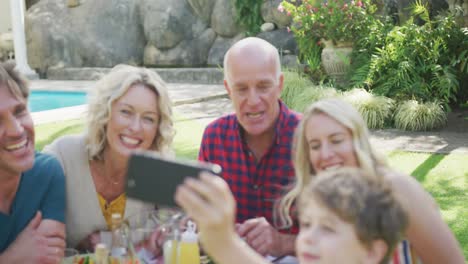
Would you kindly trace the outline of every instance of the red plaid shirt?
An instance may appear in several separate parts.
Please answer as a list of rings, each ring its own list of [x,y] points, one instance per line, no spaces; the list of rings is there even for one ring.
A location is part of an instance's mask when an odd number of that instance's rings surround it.
[[[237,202],[237,222],[241,223],[248,219],[264,216],[270,224],[274,224],[273,217],[273,211],[274,203],[285,194],[286,188],[294,179],[294,171],[291,158],[293,135],[301,116],[297,113],[289,110],[285,104],[280,101],[280,114],[275,126],[276,134],[275,141],[265,155],[257,162],[242,137],[241,128],[235,114],[226,115],[210,123],[204,131],[199,154],[199,160],[219,164],[223,170],[222,176],[228,183]],[[287,231],[295,234],[298,230],[296,225]]]

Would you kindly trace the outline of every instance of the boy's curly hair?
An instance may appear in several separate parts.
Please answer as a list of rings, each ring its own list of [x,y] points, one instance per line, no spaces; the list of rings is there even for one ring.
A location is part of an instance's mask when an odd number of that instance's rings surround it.
[[[396,245],[403,237],[404,232],[408,224],[408,216],[398,200],[396,198],[390,185],[381,177],[366,174],[364,171],[357,169],[346,168],[335,171],[319,173],[304,190],[299,198],[299,214],[309,206],[312,201],[317,202],[334,213],[343,220],[353,225],[355,229],[357,236],[364,246],[369,247],[373,241],[380,239],[384,241],[388,247],[387,253],[380,263],[386,263]]]

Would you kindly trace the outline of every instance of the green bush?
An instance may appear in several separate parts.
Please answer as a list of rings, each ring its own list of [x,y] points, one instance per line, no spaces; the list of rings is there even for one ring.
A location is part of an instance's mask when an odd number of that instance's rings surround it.
[[[296,70],[287,69],[283,71],[284,77],[284,86],[281,95],[282,100],[289,108],[293,108],[293,101],[295,97],[308,87],[312,85],[312,82],[302,73]]]
[[[370,129],[379,129],[384,127],[386,123],[391,117],[393,112],[394,106],[394,102],[392,99],[382,96],[377,96],[370,93],[363,89],[356,88],[352,90],[348,91],[343,94],[343,99],[353,105],[360,113]]]
[[[299,60],[308,66],[308,71],[317,83],[332,82],[332,79],[323,72],[321,68],[321,54],[323,47],[323,41],[320,40],[345,41],[355,42],[371,34],[369,29],[373,28],[375,23],[380,24],[380,23],[375,15],[376,7],[373,0],[351,1],[345,0],[329,1],[305,0],[301,1],[293,0],[283,0],[278,9],[283,12],[288,12],[292,17],[293,22],[290,28],[294,35],[299,51]]]
[[[413,5],[413,17],[402,26],[396,26],[386,35],[383,48],[377,48],[368,65],[368,73],[365,82],[374,93],[400,100],[407,100],[415,98],[419,101],[424,102],[436,100],[441,102],[445,108],[449,110],[449,103],[456,101],[459,90],[459,81],[467,77],[468,71],[467,67],[468,55],[468,36],[455,21],[455,14],[449,13],[445,16],[438,16],[432,21],[425,6],[418,2]],[[423,21],[421,26],[416,23],[416,19]]]
[[[368,88],[367,78],[369,73],[371,60],[374,54],[385,45],[385,39],[387,35],[392,29],[394,26],[388,17],[380,20],[375,20],[375,23],[369,27],[369,34],[363,36],[355,40],[354,43],[351,59],[351,68],[348,77],[351,83],[350,87],[364,87]]]
[[[234,0],[234,4],[236,11],[236,22],[243,27],[246,31],[246,35],[254,35],[259,32],[260,32],[260,28],[263,21],[261,14],[261,7],[264,0]]]
[[[413,131],[425,131],[430,130],[444,126],[446,124],[447,118],[446,114],[443,109],[440,103],[434,102],[419,103],[418,101],[414,100],[408,100],[399,105],[396,110],[394,118],[395,126],[399,129]]]
[[[320,86],[311,86],[304,89],[299,95],[295,96],[292,102],[292,109],[299,112],[304,112],[310,104],[317,101],[321,99],[327,98],[338,97],[339,93],[336,89],[329,87],[324,88]]]

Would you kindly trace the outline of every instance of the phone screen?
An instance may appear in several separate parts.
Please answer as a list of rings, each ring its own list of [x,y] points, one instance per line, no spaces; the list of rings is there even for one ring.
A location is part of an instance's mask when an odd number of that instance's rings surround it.
[[[174,200],[174,196],[177,186],[182,183],[186,177],[197,177],[201,171],[207,171],[217,175],[221,175],[221,168],[219,165],[196,161],[187,161],[165,158],[154,153],[146,152],[140,152],[131,155],[128,166],[126,193],[128,197],[144,201],[153,203],[159,206],[177,206]]]

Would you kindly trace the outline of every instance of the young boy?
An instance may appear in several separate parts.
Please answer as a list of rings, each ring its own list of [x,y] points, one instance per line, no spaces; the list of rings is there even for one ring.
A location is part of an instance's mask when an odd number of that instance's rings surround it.
[[[298,201],[300,229],[299,235],[296,241],[296,252],[301,264],[314,263],[387,263],[390,256],[396,244],[402,239],[402,235],[407,225],[407,217],[405,212],[394,196],[390,186],[383,181],[370,176],[359,170],[349,168],[321,174],[304,189]]]
[[[346,168],[320,173],[314,178],[301,193],[298,203],[300,230],[296,243],[296,253],[301,264],[318,263],[331,263],[335,264],[348,263],[386,263],[395,246],[401,239],[408,222],[406,214],[399,202],[395,198],[391,189],[384,181],[366,174],[362,170]],[[220,177],[202,174],[199,180],[189,179],[179,188],[176,194],[176,200],[198,224],[200,231],[200,238],[204,249],[218,264],[243,263],[263,264],[268,263],[265,258],[254,252],[234,231],[235,202],[227,184]]]

